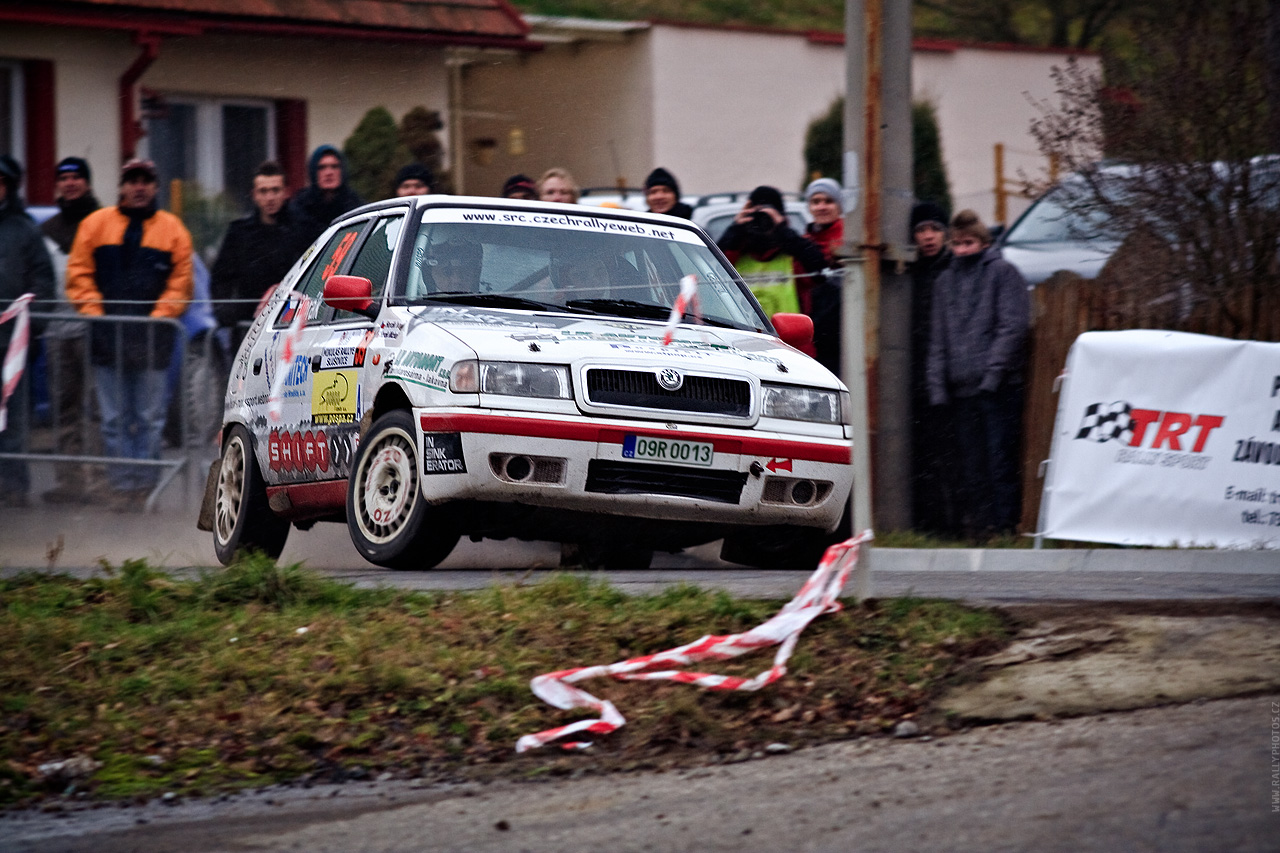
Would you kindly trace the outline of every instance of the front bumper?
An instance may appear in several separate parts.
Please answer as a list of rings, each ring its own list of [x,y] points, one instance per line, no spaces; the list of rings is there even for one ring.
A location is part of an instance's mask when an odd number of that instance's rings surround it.
[[[445,410],[431,408],[413,410],[422,456],[423,493],[430,503],[477,501],[518,504],[568,512],[723,525],[785,525],[834,530],[852,487],[851,447],[848,439],[801,436],[778,432],[710,428],[706,426],[467,409]],[[713,457],[708,465],[667,464],[637,461],[624,455],[628,436],[713,445]]]

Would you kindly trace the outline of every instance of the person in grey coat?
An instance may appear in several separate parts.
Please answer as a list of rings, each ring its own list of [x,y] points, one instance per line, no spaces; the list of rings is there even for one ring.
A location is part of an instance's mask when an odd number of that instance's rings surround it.
[[[934,282],[926,379],[931,406],[948,405],[959,459],[959,505],[963,512],[962,526],[966,535],[977,540],[1014,531],[1020,517],[1021,501],[1019,472],[1023,386],[1030,308],[1026,281],[993,245],[989,230],[973,210],[961,210],[951,222],[952,260]]]
[[[29,310],[35,312],[50,312],[54,306],[54,281],[52,264],[40,230],[26,212],[19,192],[23,176],[22,166],[9,155],[0,155],[0,313],[9,308],[16,299],[27,293],[35,294]],[[30,366],[43,322],[32,321],[29,327],[29,348],[26,366],[8,403],[6,428],[0,432],[0,453],[26,453],[30,414]],[[0,458],[0,507],[27,507],[30,478],[27,462]],[[16,322],[10,321],[0,325],[0,361],[7,353]]]

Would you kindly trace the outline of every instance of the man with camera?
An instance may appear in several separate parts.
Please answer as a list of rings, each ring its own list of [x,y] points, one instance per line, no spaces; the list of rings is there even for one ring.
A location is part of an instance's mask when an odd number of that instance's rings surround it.
[[[781,193],[771,186],[758,186],[750,195],[745,205],[718,241],[718,245],[742,276],[769,316],[781,312],[804,313],[812,317],[824,315],[825,303],[833,296],[831,287],[821,272],[827,265],[820,246],[793,230],[788,223]],[[820,330],[815,324],[815,344],[806,349],[807,354],[817,357],[820,352],[838,351],[838,347],[824,347],[821,339],[822,334],[839,333],[823,325]],[[823,365],[838,373],[839,363]]]

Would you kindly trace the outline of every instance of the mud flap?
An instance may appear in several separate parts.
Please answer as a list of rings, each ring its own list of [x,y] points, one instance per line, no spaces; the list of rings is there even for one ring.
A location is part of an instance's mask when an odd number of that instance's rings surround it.
[[[213,527],[217,484],[222,460],[218,459],[211,463],[207,478],[196,528],[203,531],[212,531]]]

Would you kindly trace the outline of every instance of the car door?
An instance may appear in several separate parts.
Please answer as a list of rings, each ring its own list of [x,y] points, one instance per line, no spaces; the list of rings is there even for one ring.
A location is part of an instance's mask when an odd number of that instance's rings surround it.
[[[318,342],[331,334],[329,323],[334,311],[323,303],[323,283],[330,276],[338,273],[350,263],[353,249],[370,224],[370,220],[362,219],[343,225],[333,232],[286,300],[274,319],[266,355],[271,402],[268,406],[267,465],[263,475],[269,484],[280,484],[344,476],[335,472],[332,436],[313,422],[311,407],[314,380],[310,356]],[[291,327],[300,308],[306,304],[305,324],[287,364],[282,356]]]
[[[299,425],[288,438],[297,444],[306,479],[331,479],[348,477],[358,444],[358,426],[371,399],[366,392],[367,351],[377,332],[373,319],[358,313],[322,306],[304,335],[295,362],[300,359],[308,380],[301,386],[305,396],[297,413]],[[318,275],[322,300],[323,282],[336,273],[370,279],[375,306],[380,305],[390,277],[406,214],[402,209],[390,215],[376,215],[350,225],[334,234],[334,251]]]

